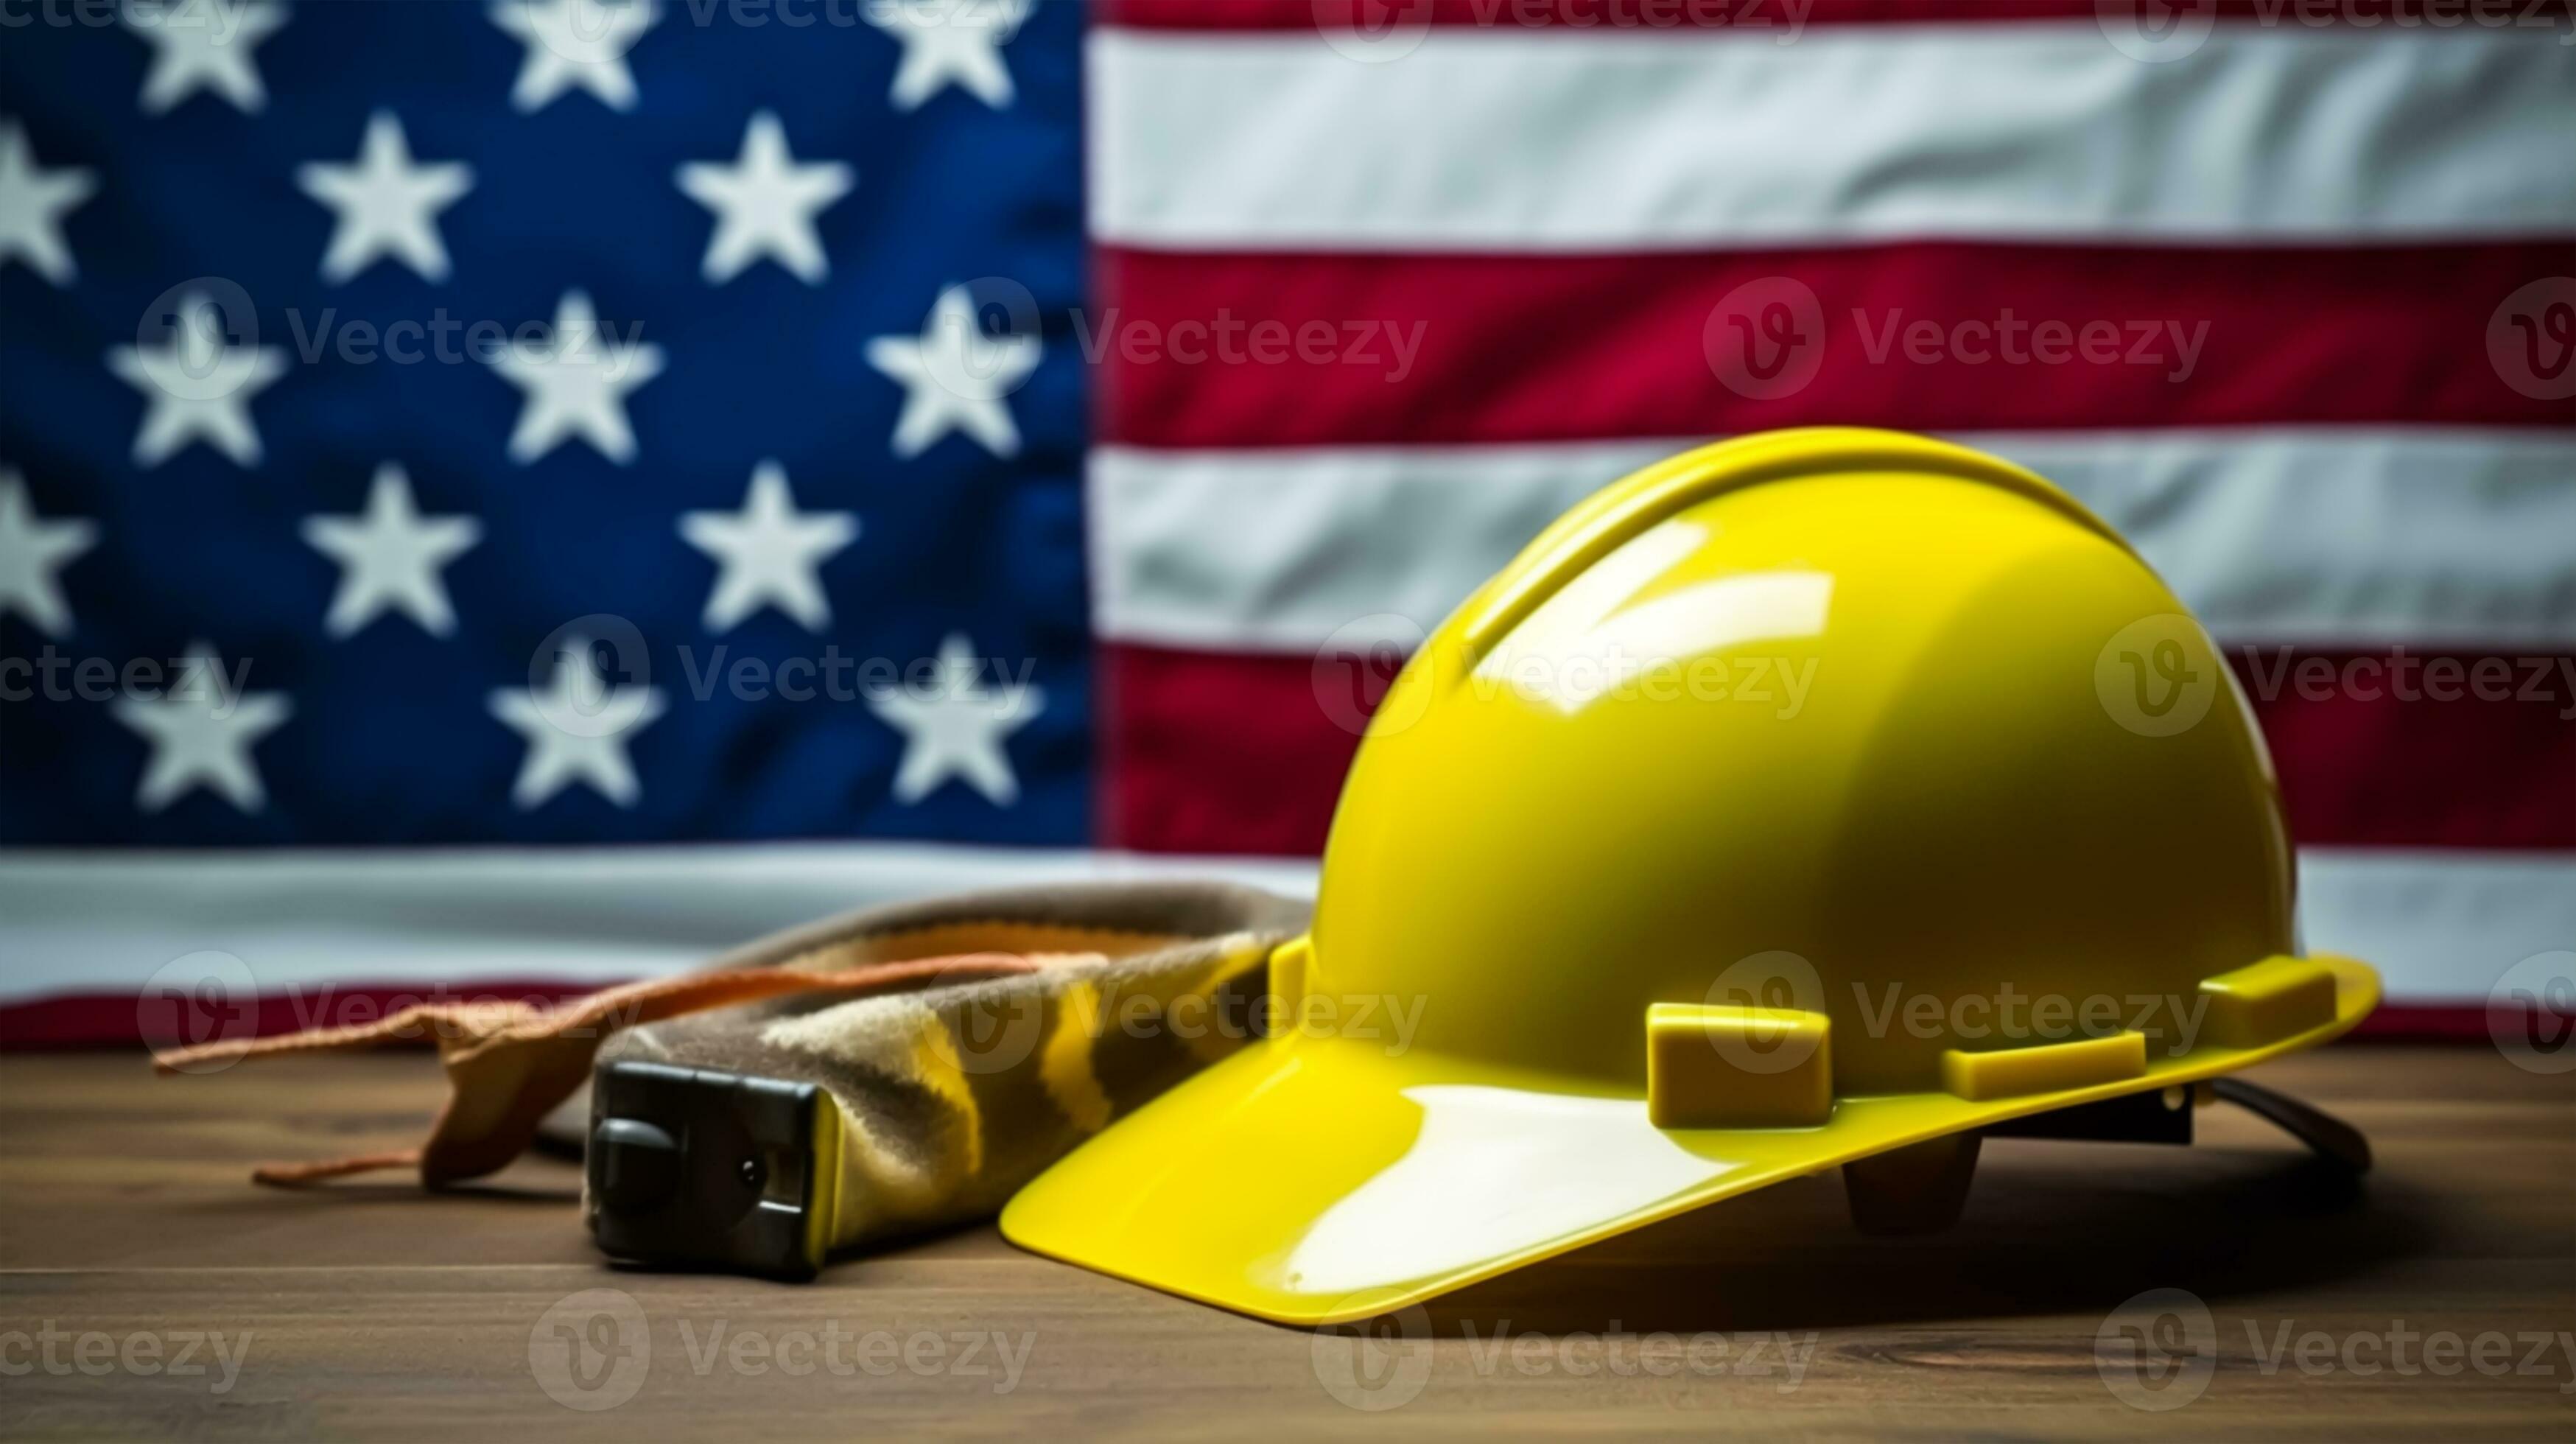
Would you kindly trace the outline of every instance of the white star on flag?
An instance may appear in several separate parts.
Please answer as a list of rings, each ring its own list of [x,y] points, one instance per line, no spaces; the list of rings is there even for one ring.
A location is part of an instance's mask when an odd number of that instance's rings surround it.
[[[621,341],[603,333],[589,298],[580,291],[569,291],[561,298],[549,341],[541,345],[508,344],[489,359],[493,369],[525,392],[525,402],[507,453],[522,465],[539,459],[567,439],[577,435],[618,465],[633,461],[637,445],[625,410],[624,397],[661,374],[665,360],[658,344]]]
[[[367,510],[362,516],[313,515],[303,521],[303,539],[341,565],[342,579],[325,620],[326,631],[336,639],[351,636],[388,611],[400,611],[435,637],[452,633],[456,621],[440,571],[445,565],[480,541],[481,524],[470,516],[423,517],[418,511],[407,475],[402,466],[389,461],[381,464],[373,476]]]
[[[750,117],[738,160],[730,167],[713,163],[689,163],[677,169],[678,188],[719,216],[702,267],[708,282],[722,285],[765,255],[808,284],[820,284],[830,271],[815,225],[815,217],[847,194],[855,183],[853,168],[837,161],[796,165],[776,113],[764,110]]]
[[[463,163],[414,164],[400,119],[388,110],[371,116],[357,160],[349,165],[309,163],[299,168],[297,181],[306,194],[334,209],[338,222],[320,267],[324,279],[336,283],[350,279],[384,256],[400,260],[425,279],[439,282],[449,275],[449,260],[435,218],[472,188],[472,169]]]
[[[900,41],[903,52],[888,98],[897,111],[913,111],[952,82],[994,109],[1007,108],[1014,99],[1014,84],[999,50],[1029,18],[1030,0],[897,0],[893,3],[864,7],[868,21]]]
[[[89,169],[73,167],[41,169],[24,127],[14,120],[0,123],[0,267],[17,258],[55,287],[69,286],[78,269],[61,230],[61,218],[96,193],[96,175]]]
[[[879,718],[905,735],[905,749],[891,790],[894,801],[907,806],[921,801],[951,777],[960,778],[998,807],[1014,805],[1019,786],[1004,747],[1005,739],[1035,718],[1043,709],[1044,691],[1029,682],[1008,683],[998,695],[979,680],[983,665],[966,635],[951,634],[943,640],[935,665],[935,680],[927,689],[906,684],[868,696],[869,707]]]
[[[153,751],[135,796],[138,809],[157,812],[198,786],[208,787],[243,812],[256,812],[265,805],[264,787],[250,751],[254,745],[291,716],[291,702],[282,693],[230,694],[239,679],[229,676],[211,647],[202,641],[190,643],[185,661],[169,686],[153,696],[126,696],[111,708],[118,721],[146,739]]]
[[[574,636],[564,645],[545,689],[496,689],[489,697],[491,715],[521,734],[529,746],[512,791],[513,803],[523,811],[538,807],[575,781],[584,782],[621,808],[635,805],[641,788],[626,750],[629,738],[658,719],[666,708],[662,689],[642,685],[608,687],[593,658],[591,640]]]
[[[523,43],[527,50],[512,92],[512,104],[522,113],[536,112],[573,87],[586,90],[614,110],[632,110],[639,92],[624,56],[661,19],[655,0],[495,0],[488,13],[492,23]]]
[[[70,518],[48,521],[36,517],[21,474],[15,468],[0,468],[0,617],[15,609],[46,635],[60,637],[69,632],[73,619],[55,573],[95,545],[98,533],[94,522]]]
[[[809,631],[820,631],[830,623],[830,609],[816,570],[823,561],[850,545],[860,531],[857,518],[850,512],[798,512],[782,466],[766,459],[755,468],[741,512],[689,512],[681,517],[678,530],[687,542],[716,560],[721,569],[704,611],[704,625],[712,632],[726,632],[764,605],[773,605]]]
[[[267,94],[253,54],[257,46],[287,22],[286,8],[266,0],[246,0],[242,3],[126,5],[121,13],[125,27],[150,45],[154,53],[138,102],[148,114],[164,114],[202,89],[210,89],[247,114],[263,110]]]
[[[997,338],[983,332],[971,290],[959,284],[941,292],[918,338],[895,336],[873,338],[865,352],[870,365],[905,388],[905,401],[892,436],[893,455],[908,459],[921,453],[952,430],[961,430],[999,457],[1015,457],[1021,441],[1005,398],[1027,380],[1041,358],[1041,342],[1035,334],[1009,333]]]
[[[287,371],[284,348],[233,344],[227,336],[229,317],[205,292],[189,291],[166,317],[172,339],[156,347],[119,346],[108,352],[107,363],[112,372],[146,395],[148,406],[132,449],[137,465],[154,467],[193,441],[202,440],[242,467],[258,466],[264,452],[248,407],[253,398]]]

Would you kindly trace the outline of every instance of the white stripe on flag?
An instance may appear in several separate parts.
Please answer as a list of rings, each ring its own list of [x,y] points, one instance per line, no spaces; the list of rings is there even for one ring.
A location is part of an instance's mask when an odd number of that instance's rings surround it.
[[[2030,465],[2080,498],[2128,536],[2215,632],[2228,639],[2323,646],[2381,644],[2576,647],[2576,431],[2263,429],[2203,432],[1978,434],[1955,438]],[[1176,451],[1100,447],[1088,464],[1097,630],[1115,640],[1222,651],[1307,652],[1325,641],[1419,637],[1565,507],[1625,473],[1694,443],[1665,440],[1482,447]]]
[[[863,905],[965,889],[1086,879],[1181,876],[1226,878],[1311,897],[1316,873],[1312,862],[874,844],[535,851],[487,850],[179,855],[0,854],[0,1003],[66,992],[115,993],[138,988],[162,965],[207,948],[238,956],[264,992],[346,985],[469,985],[476,980],[598,982],[680,970],[766,933]],[[2316,848],[2301,851],[2301,914],[2307,947],[2356,954],[2382,969],[2393,1002],[2475,1002],[2517,961],[2576,939],[2576,856]]]
[[[2305,946],[2312,951],[2348,953],[2380,968],[2389,1000],[2402,1003],[2474,1003],[2483,1001],[2504,973],[2523,959],[2576,943],[2576,854],[2309,848],[2300,852],[2300,915]]]
[[[1756,34],[1507,33],[1435,27],[1417,50],[1389,64],[1356,64],[1306,33],[1201,35],[1100,29],[1087,42],[1092,234],[1114,244],[1197,250],[1672,249],[1898,237],[2391,240],[2547,234],[2576,226],[2576,50],[2548,29],[2463,30],[2431,37],[2382,29],[2222,26],[2188,59],[2149,65],[2121,55],[2090,22],[1812,28],[1785,47]]]
[[[685,970],[768,933],[867,906],[964,891],[1058,883],[1186,877],[1227,879],[1297,896],[1312,895],[1312,864],[1254,859],[1162,858],[1100,851],[865,842],[541,849],[486,848],[172,853],[0,851],[0,1002],[20,1003],[50,994],[134,990],[167,963],[205,949],[239,957],[264,993],[328,985],[423,985],[493,980],[600,984]]]

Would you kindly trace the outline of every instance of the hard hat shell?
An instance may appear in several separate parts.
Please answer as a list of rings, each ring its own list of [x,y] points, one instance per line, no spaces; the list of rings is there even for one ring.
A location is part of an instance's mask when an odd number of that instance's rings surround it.
[[[1021,1245],[1258,1316],[1305,1324],[1368,1316],[1761,1184],[2027,1114],[2203,1079],[2344,1032],[2376,1003],[2376,975],[2350,960],[2294,958],[2293,856],[2260,732],[2209,637],[2111,529],[2038,476],[1968,449],[1892,433],[1838,429],[1773,433],[1696,450],[1606,488],[1553,525],[1427,639],[1376,712],[1335,812],[1311,935],[1273,960],[1273,984],[1294,1003],[1281,1035],[1182,1085],[1068,1157],[1011,1203],[1002,1226]]]

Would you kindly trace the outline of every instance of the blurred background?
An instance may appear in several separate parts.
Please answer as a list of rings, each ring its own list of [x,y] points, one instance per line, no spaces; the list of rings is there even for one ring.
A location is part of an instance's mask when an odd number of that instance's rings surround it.
[[[686,964],[772,928],[894,896],[1049,878],[1189,872],[1309,890],[1343,768],[1402,653],[1558,511],[1631,468],[1706,439],[1782,426],[1867,423],[1956,436],[2038,468],[2123,528],[2216,634],[2271,742],[2298,842],[2306,941],[2377,961],[2391,984],[2383,1031],[2483,1035],[2485,1003],[2519,989],[2575,1012],[2576,618],[2576,8],[2367,0],[1170,0],[497,0],[469,3],[0,0],[0,1028],[9,1046],[226,1035],[404,997],[568,991]]]

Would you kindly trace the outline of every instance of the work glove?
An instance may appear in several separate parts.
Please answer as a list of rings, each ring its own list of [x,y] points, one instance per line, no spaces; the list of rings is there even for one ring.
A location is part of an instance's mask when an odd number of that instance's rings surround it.
[[[370,1024],[177,1049],[155,1057],[161,1072],[199,1071],[222,1062],[430,1040],[439,1049],[451,1095],[418,1148],[254,1169],[255,1182],[291,1188],[374,1170],[415,1167],[423,1187],[440,1188],[499,1171],[546,1133],[585,1136],[578,1094],[597,1066],[645,1062],[820,1086],[840,1115],[839,1192],[827,1244],[833,1250],[990,1216],[1020,1186],[1093,1132],[1268,1029],[1278,1002],[1265,996],[1268,953],[1305,927],[1305,904],[1223,883],[1144,882],[1064,885],[971,894],[865,909],[771,936],[719,957],[699,972],[623,985],[553,1006],[513,1001],[421,1004]]]

